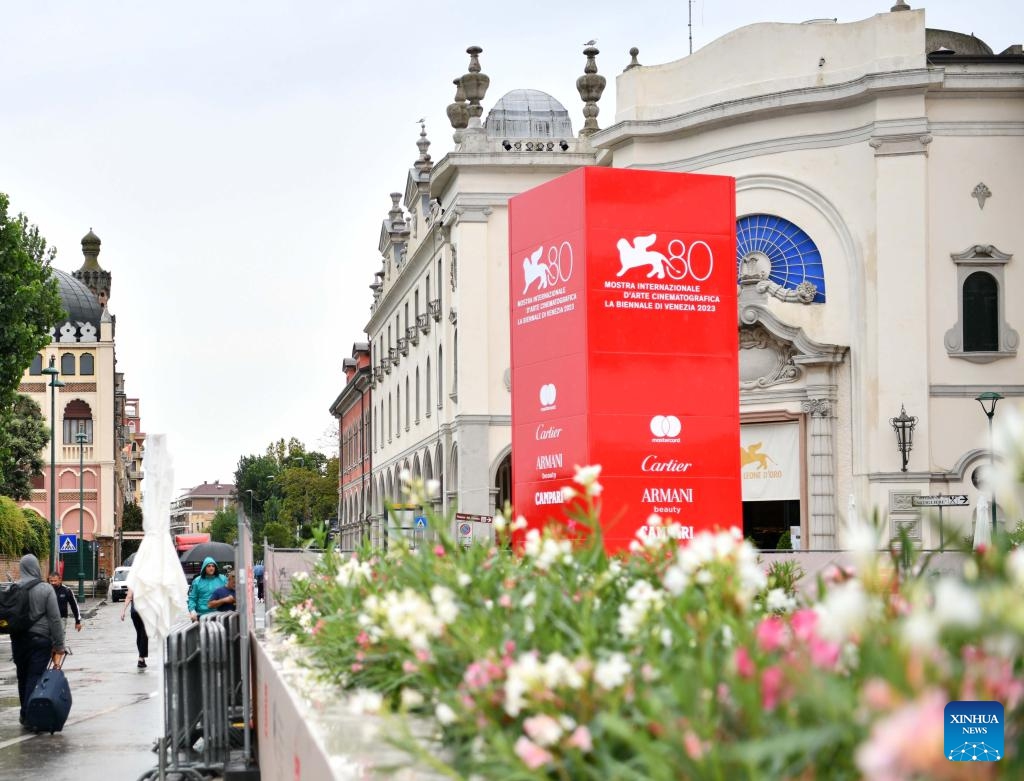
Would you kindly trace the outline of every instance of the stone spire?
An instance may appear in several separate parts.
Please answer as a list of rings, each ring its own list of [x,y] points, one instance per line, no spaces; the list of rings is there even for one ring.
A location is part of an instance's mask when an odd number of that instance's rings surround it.
[[[433,166],[431,156],[427,151],[432,143],[428,140],[425,128],[425,121],[420,121],[421,130],[416,144],[419,150],[419,158],[414,162],[414,167],[418,172],[423,173],[429,172]]]
[[[624,70],[624,72],[637,67],[642,67],[638,60],[639,49],[636,47],[632,47],[629,51],[630,57],[631,55],[631,60]]]
[[[388,221],[391,232],[395,232],[400,233],[406,230],[407,226],[404,217],[403,211],[400,205],[402,194],[398,192],[394,192],[389,195],[392,201],[392,207],[388,214]]]
[[[478,56],[484,51],[478,46],[469,46],[466,51],[470,56],[470,61],[467,73],[462,76],[460,80],[465,96],[469,103],[468,108],[468,128],[477,129],[482,127],[480,118],[483,112],[482,101],[486,93],[490,79],[486,74],[482,73]]]
[[[585,119],[584,125],[579,134],[582,137],[588,136],[600,130],[596,118],[599,112],[597,104],[607,83],[605,77],[599,75],[595,58],[600,52],[595,46],[587,46],[582,53],[588,58],[584,68],[584,75],[578,78],[576,84],[577,89],[585,105],[583,111]]]
[[[111,276],[110,272],[103,270],[97,261],[101,245],[101,241],[90,228],[89,232],[82,238],[81,242],[84,258],[83,266],[76,271],[72,272],[72,276],[87,286],[96,297],[101,306],[105,308],[109,299],[111,286]]]
[[[890,12],[907,11],[911,10],[910,6],[903,0],[898,0],[895,5],[890,8]]]

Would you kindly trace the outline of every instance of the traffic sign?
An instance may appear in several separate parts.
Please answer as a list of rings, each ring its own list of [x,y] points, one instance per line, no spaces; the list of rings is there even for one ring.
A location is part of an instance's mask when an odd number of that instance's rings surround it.
[[[78,538],[77,534],[59,534],[59,547],[60,553],[78,553]]]
[[[417,529],[426,529],[428,525],[427,520],[425,516],[416,516],[414,520],[414,527]]]
[[[912,506],[920,507],[968,506],[968,495],[924,495],[924,496],[912,496]]]

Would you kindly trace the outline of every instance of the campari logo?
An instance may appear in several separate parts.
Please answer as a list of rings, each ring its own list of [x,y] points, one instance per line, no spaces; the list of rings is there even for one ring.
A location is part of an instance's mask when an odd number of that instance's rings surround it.
[[[541,406],[541,411],[549,411],[555,409],[555,403],[557,395],[557,391],[556,387],[553,383],[542,385],[539,391],[539,398]]]
[[[655,415],[650,422],[650,430],[653,435],[652,442],[661,443],[678,443],[681,430],[681,423],[678,417],[671,415]]]
[[[999,761],[1004,755],[1004,707],[1001,702],[989,701],[954,701],[947,704],[944,711],[944,754],[949,761],[979,762]]]

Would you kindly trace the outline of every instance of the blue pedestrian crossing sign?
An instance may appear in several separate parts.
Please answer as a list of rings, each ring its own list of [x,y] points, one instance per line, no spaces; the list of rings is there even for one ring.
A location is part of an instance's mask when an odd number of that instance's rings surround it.
[[[414,529],[426,529],[428,525],[427,520],[425,516],[416,516],[414,520]]]
[[[59,534],[59,549],[60,553],[78,553],[78,534]]]

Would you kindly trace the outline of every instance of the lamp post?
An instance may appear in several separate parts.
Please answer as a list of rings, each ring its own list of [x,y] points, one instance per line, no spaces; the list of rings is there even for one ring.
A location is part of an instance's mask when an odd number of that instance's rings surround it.
[[[80,430],[76,435],[76,440],[79,446],[80,460],[80,471],[79,476],[80,490],[79,513],[78,558],[79,567],[78,572],[78,600],[84,600],[84,559],[83,555],[84,539],[84,445],[87,439],[87,433]]]
[[[48,366],[41,371],[50,377],[49,384],[51,391],[51,448],[49,489],[50,499],[50,574],[57,571],[56,503],[55,457],[56,421],[55,412],[55,398],[57,388],[63,387],[64,383],[59,378],[59,371],[55,364],[55,356],[51,355]]]
[[[907,472],[907,467],[909,458],[909,454],[912,449],[913,433],[915,427],[918,420],[916,416],[908,416],[903,405],[901,403],[901,412],[899,416],[890,419],[890,424],[896,433],[898,450],[900,451],[902,458],[902,472]]]
[[[997,402],[1005,397],[996,392],[984,392],[974,398],[981,406],[988,420],[990,459],[989,483],[991,494],[991,523],[993,540],[995,536],[997,516],[995,490],[994,453],[992,423]]]
[[[251,522],[253,509],[252,508],[254,489],[246,489],[246,491],[249,495],[249,517]]]

